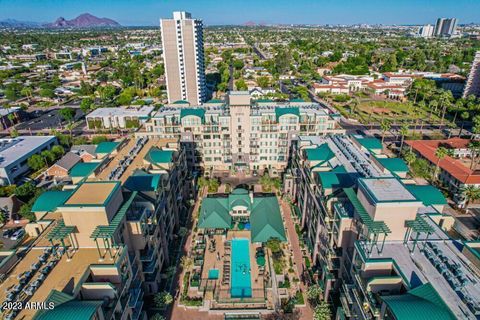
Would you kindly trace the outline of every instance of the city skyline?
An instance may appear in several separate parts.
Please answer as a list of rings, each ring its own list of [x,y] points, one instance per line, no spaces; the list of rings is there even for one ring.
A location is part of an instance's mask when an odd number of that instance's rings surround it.
[[[480,1],[462,0],[451,2],[442,0],[436,1],[422,1],[424,5],[420,6],[418,2],[411,0],[394,1],[390,0],[384,1],[373,0],[366,3],[356,0],[345,0],[341,4],[328,0],[324,0],[313,3],[301,0],[292,8],[289,1],[273,1],[269,0],[258,3],[248,0],[241,3],[215,3],[211,0],[198,2],[188,0],[170,1],[166,0],[160,1],[145,0],[138,2],[133,6],[131,2],[124,0],[115,1],[107,0],[96,2],[89,0],[81,2],[53,0],[40,1],[36,0],[21,0],[13,2],[0,1],[0,20],[11,19],[22,21],[51,22],[61,16],[70,19],[87,12],[100,17],[105,17],[113,19],[125,26],[158,26],[160,17],[168,16],[170,12],[186,10],[203,20],[206,25],[244,24],[251,21],[261,24],[361,24],[395,24],[404,25],[434,23],[438,17],[456,17],[460,23],[479,22],[476,14],[480,9]],[[111,10],[114,3],[116,10]]]

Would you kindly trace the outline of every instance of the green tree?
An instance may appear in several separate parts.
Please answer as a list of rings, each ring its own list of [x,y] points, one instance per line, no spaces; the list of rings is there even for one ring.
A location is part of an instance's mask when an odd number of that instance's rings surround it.
[[[461,113],[460,116],[462,120],[461,127],[459,134],[460,137],[463,131],[466,120],[468,120],[470,116],[470,113],[467,111],[465,111]]]
[[[387,120],[384,119],[381,123],[382,137],[381,141],[382,143],[383,144],[386,132],[390,130],[391,128],[391,123]]]
[[[65,152],[64,148],[60,145],[57,145],[53,146],[51,150],[55,155],[55,156],[57,159],[61,157]]]
[[[314,285],[309,286],[306,292],[307,298],[309,301],[313,306],[317,305],[321,298],[323,294],[323,290],[322,289],[318,284],[314,284]]]
[[[169,306],[169,305],[173,303],[173,298],[171,294],[169,292],[163,291],[164,292],[156,293],[154,296],[154,303],[155,307],[162,310]]]
[[[242,79],[240,79],[235,82],[235,87],[236,85],[237,90],[244,91],[248,89],[248,88],[244,80]]]
[[[282,248],[281,247],[281,241],[277,238],[271,238],[267,241],[266,245],[272,252],[273,254],[277,254],[281,252]]]
[[[408,152],[405,152],[403,157],[409,166],[416,160],[416,156],[414,152],[410,151],[406,151]]]
[[[74,108],[68,107],[66,107],[59,110],[58,113],[62,119],[63,117],[63,119],[68,122],[72,122],[74,119],[76,112]]]
[[[94,101],[91,97],[87,97],[83,99],[82,100],[80,105],[80,109],[87,115],[91,108],[92,109],[94,102]]]
[[[193,267],[193,259],[187,256],[182,256],[181,261],[180,259],[180,264],[183,270],[188,270]]]
[[[437,177],[439,169],[439,165],[440,161],[448,155],[448,150],[444,147],[440,147],[435,151],[435,155],[437,158],[437,160],[434,173],[434,180],[437,180],[438,177]]]
[[[100,135],[101,136],[96,136],[92,138],[92,144],[98,144],[102,142],[107,142],[108,140],[106,136]]]
[[[330,320],[332,317],[332,313],[330,307],[330,306],[327,302],[323,301],[322,301],[315,307],[314,312],[313,320]]]
[[[56,158],[54,153],[50,150],[45,150],[41,152],[42,159],[43,158],[47,165],[49,165],[53,164]]]
[[[15,188],[15,195],[20,199],[23,201],[27,201],[31,199],[30,198],[34,196],[36,190],[36,186],[31,182],[27,182]]]
[[[45,166],[45,161],[42,156],[38,155],[34,154],[36,155],[32,155],[29,159],[28,157],[27,163],[30,168],[35,171],[37,171],[41,169]]]
[[[242,60],[238,59],[237,59],[233,61],[233,67],[238,70],[242,69],[244,66],[244,64]]]
[[[256,81],[259,87],[263,88],[267,88],[270,84],[270,82],[269,78],[265,76],[261,76],[256,79]]]
[[[468,208],[469,204],[473,201],[480,199],[480,188],[473,185],[468,185],[464,188],[463,192],[466,201],[465,204],[465,208]]]
[[[409,128],[408,124],[403,124],[400,129],[401,140],[400,149],[401,151],[403,148],[404,140],[406,135],[408,134]]]

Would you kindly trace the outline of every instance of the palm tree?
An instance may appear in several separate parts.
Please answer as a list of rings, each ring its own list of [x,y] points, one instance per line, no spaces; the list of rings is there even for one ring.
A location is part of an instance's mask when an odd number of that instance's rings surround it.
[[[389,131],[391,127],[391,125],[389,121],[388,120],[384,120],[384,122],[383,120],[381,124],[382,136],[382,141],[381,139],[382,144],[383,144],[386,131]]]
[[[443,91],[440,96],[441,106],[442,114],[441,119],[441,123],[443,126],[444,120],[444,119],[447,107],[450,105],[453,98],[451,91]]]
[[[183,270],[186,270],[190,269],[193,265],[193,259],[187,256],[183,256],[181,259],[181,266]]]
[[[330,320],[332,317],[330,306],[327,302],[323,301],[322,301],[315,307],[314,312],[313,319],[316,320]]]
[[[466,201],[465,205],[465,209],[467,209],[471,201],[474,201],[480,199],[480,188],[473,185],[466,185],[468,186],[464,188],[463,193],[465,197]]]
[[[435,151],[435,155],[437,158],[437,160],[434,175],[434,181],[435,179],[436,181],[439,168],[439,161],[448,155],[448,150],[444,147],[440,147]]]
[[[471,162],[470,169],[473,171],[477,163],[477,159],[480,152],[480,141],[471,141],[468,145],[471,157]]]
[[[407,163],[409,167],[416,159],[416,155],[415,153],[411,151],[407,151],[404,155],[403,158]]]
[[[470,116],[470,113],[466,111],[465,111],[461,113],[460,116],[462,119],[461,130],[460,128],[459,136],[461,136],[462,132],[463,131],[466,120],[468,120]]]
[[[408,134],[409,127],[408,124],[403,124],[400,129],[401,140],[400,151],[401,151],[403,147],[404,141],[405,136]]]

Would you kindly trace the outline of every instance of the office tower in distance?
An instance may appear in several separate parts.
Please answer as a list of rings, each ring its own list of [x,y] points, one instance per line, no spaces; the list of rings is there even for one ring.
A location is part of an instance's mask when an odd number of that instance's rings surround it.
[[[470,95],[475,95],[476,97],[480,97],[480,51],[477,51],[475,55],[474,61],[472,62],[472,66],[466,83],[463,95],[464,99]]]
[[[181,100],[187,101],[192,105],[198,105],[204,102],[206,93],[204,63],[203,32],[203,25],[201,20],[196,19],[192,19],[191,14],[186,12],[173,12],[173,19],[161,19],[160,23],[161,27],[161,32],[168,96],[169,103]]]
[[[449,37],[455,34],[456,29],[457,25],[457,19],[455,18],[438,18],[435,27],[434,35],[437,37]]]
[[[433,36],[434,32],[434,26],[430,25],[432,24],[428,24],[421,27],[420,28],[418,33],[420,37],[425,38],[429,38]]]

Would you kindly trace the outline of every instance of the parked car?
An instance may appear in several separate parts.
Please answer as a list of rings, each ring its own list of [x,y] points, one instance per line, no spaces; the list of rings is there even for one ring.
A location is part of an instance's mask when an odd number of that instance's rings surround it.
[[[16,232],[22,228],[20,227],[15,227],[17,228],[13,228],[4,230],[2,234],[3,238],[9,238]]]
[[[25,231],[24,229],[20,229],[14,233],[10,238],[11,240],[15,241],[20,239],[25,235]]]

